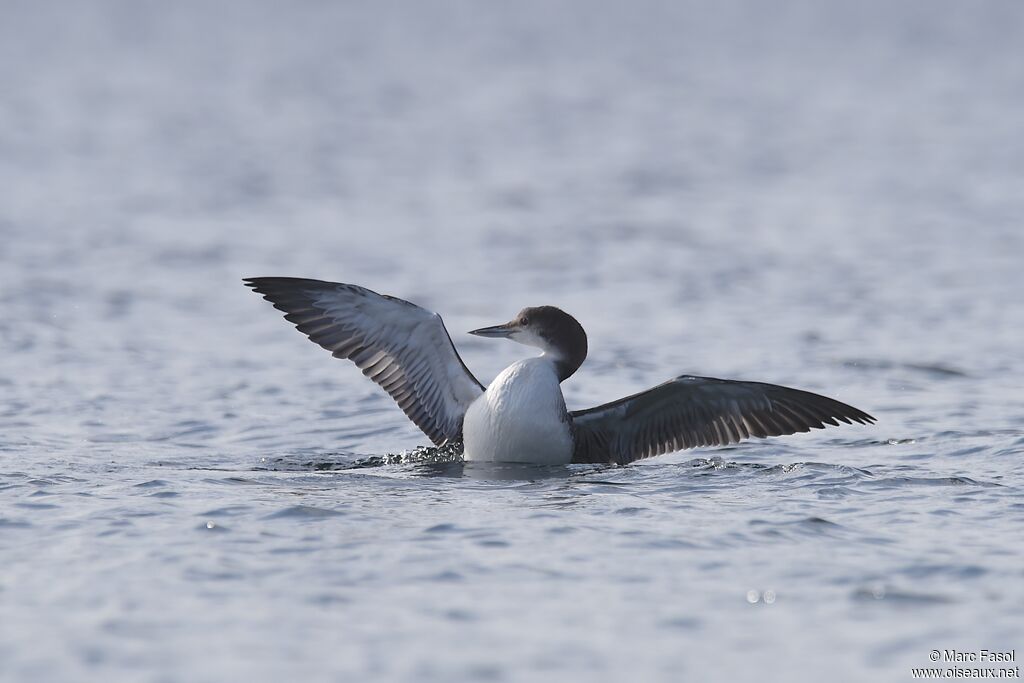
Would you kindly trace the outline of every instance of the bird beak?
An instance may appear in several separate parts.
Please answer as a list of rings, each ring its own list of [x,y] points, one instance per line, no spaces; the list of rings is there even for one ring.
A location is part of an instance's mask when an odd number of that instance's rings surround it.
[[[470,331],[469,334],[483,337],[494,338],[508,338],[520,328],[512,322],[505,324],[482,328]]]

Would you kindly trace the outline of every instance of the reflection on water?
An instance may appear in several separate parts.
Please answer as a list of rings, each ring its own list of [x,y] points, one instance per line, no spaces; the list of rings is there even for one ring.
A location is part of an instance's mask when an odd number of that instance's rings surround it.
[[[574,473],[570,466],[543,466],[518,463],[460,462],[422,464],[417,467],[417,473],[422,476],[435,477],[462,477],[487,481],[532,481],[567,478]]]

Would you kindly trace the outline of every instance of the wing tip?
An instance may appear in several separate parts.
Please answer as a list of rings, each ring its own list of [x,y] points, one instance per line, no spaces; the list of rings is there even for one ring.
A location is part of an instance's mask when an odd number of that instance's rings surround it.
[[[246,277],[242,278],[243,285],[266,297],[270,295],[275,290],[280,291],[287,281],[296,280],[296,278],[268,277]]]
[[[297,286],[301,284],[312,284],[316,283],[323,284],[332,284],[306,278],[301,278],[281,276],[255,276],[251,277],[242,277],[242,282],[246,287],[255,288],[265,286],[289,286]]]
[[[866,412],[848,404],[838,402],[844,411],[834,411],[831,417],[841,420],[848,424],[856,424],[868,425],[877,423],[877,418]]]
[[[280,310],[287,313],[292,311],[297,304],[310,302],[317,294],[336,288],[353,286],[306,278],[274,276],[264,276],[260,277],[242,277],[242,283],[260,295]]]

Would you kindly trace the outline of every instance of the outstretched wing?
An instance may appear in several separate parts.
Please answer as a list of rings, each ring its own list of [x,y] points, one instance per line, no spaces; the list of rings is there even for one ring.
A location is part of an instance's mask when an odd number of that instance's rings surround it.
[[[776,385],[692,376],[680,376],[646,391],[600,406],[570,413],[575,431],[574,462],[626,463],[639,459],[688,448],[731,444],[752,436],[763,437],[792,434],[844,423],[872,423],[876,419],[866,413],[836,400],[812,393]]]
[[[286,313],[285,317],[313,341],[337,357],[352,360],[366,376],[382,387],[398,404],[409,418],[438,446],[461,439],[463,418],[467,408],[484,390],[461,360],[439,315],[398,298],[381,295],[359,286],[308,279],[277,277],[245,278],[244,283]]]

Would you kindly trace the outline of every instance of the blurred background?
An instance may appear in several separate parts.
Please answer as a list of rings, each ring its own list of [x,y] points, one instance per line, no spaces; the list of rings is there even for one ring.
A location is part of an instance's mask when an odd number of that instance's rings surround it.
[[[199,371],[217,355],[223,364],[262,359],[287,332],[237,284],[242,275],[293,275],[352,282],[411,299],[445,314],[454,334],[536,303],[556,303],[576,314],[591,332],[594,361],[609,362],[631,349],[660,368],[752,372],[813,339],[831,354],[998,369],[1019,340],[1024,167],[1019,109],[1024,97],[1024,62],[1018,42],[1024,16],[1016,3],[755,3],[402,3],[144,2],[40,3],[7,0],[0,44],[0,142],[2,295],[11,311],[0,330],[7,345],[37,344],[33,382],[68,381],[76,390],[98,386],[61,370],[60,350],[71,347],[78,363],[134,352]],[[472,349],[486,345],[481,374],[492,375],[506,363],[486,341],[458,339]],[[287,339],[291,348],[309,358],[310,373],[334,374],[323,358]]]
[[[961,476],[1002,483],[1007,499],[981,517],[1006,533],[991,540],[993,557],[1004,555],[1018,526],[1024,368],[1024,231],[1024,5],[1014,0],[630,2],[197,2],[0,0],[0,452],[10,508],[0,508],[0,548],[8,545],[0,576],[0,651],[18,677],[74,679],[102,669],[109,677],[160,664],[167,680],[204,680],[202,666],[173,655],[191,646],[181,625],[203,610],[190,573],[169,593],[140,588],[134,599],[148,611],[170,594],[192,596],[173,626],[103,621],[124,608],[116,591],[87,605],[75,600],[101,583],[142,576],[153,546],[135,539],[141,565],[108,571],[78,555],[82,538],[102,534],[149,467],[171,467],[187,489],[191,466],[246,471],[270,461],[399,452],[427,442],[379,390],[302,338],[239,282],[243,276],[287,275],[353,282],[440,311],[464,359],[484,384],[523,351],[513,345],[467,337],[465,330],[506,320],[525,305],[555,304],[574,314],[590,332],[590,360],[564,387],[571,410],[610,400],[685,372],[789,384],[834,395],[880,417],[877,429],[808,438],[817,459],[859,467],[895,460],[926,469],[906,476]],[[561,679],[584,670],[653,677],[683,670],[671,641],[631,662],[606,652],[567,672],[528,647],[503,665],[433,665],[428,651],[325,667],[327,671],[445,679],[527,673]],[[822,635],[809,632],[804,611],[730,645],[768,655],[786,639],[804,639],[824,650],[832,636],[862,638],[833,680],[897,671],[892,658],[923,655],[931,647],[964,647],[967,630],[893,650],[879,640],[920,622],[915,611],[865,616],[862,626]],[[1020,628],[950,591],[979,575],[970,593],[1020,597],[1020,572],[979,563],[983,572],[906,574],[908,587],[928,576],[940,582],[928,595],[958,602],[961,623],[1020,646]],[[25,495],[85,494],[113,483],[111,509],[59,504],[48,518]],[[300,641],[253,627],[241,619],[219,627],[246,645],[280,637],[298,659],[316,660]],[[123,632],[141,632],[169,643],[162,657],[139,645],[132,656],[117,655]],[[685,642],[708,643],[722,632],[684,622]],[[179,514],[203,513],[223,493],[214,485]],[[613,644],[621,623],[597,624],[590,641]],[[225,654],[221,674],[260,676]],[[962,541],[984,531],[977,520],[945,534]],[[269,623],[295,606],[285,599],[264,611]],[[49,581],[65,567],[85,567],[67,584]],[[855,593],[868,578],[831,582]],[[743,582],[727,589],[745,609]],[[856,441],[865,451],[828,453]],[[910,505],[899,490],[892,515]]]

